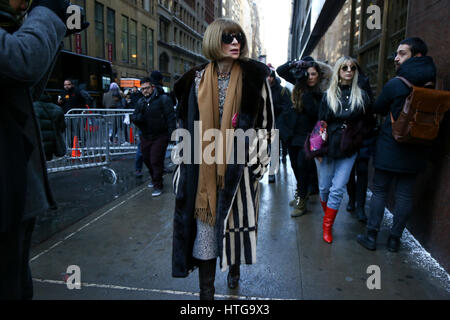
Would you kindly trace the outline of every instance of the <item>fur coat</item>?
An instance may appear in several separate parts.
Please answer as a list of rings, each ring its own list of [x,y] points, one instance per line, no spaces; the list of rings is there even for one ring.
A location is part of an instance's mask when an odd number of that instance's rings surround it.
[[[258,223],[259,197],[259,181],[266,173],[270,160],[268,153],[259,153],[255,164],[228,164],[225,176],[225,189],[218,191],[218,209],[216,214],[217,238],[219,250],[221,270],[225,271],[230,265],[251,264],[256,263],[256,243]],[[176,196],[174,220],[172,270],[173,277],[187,277],[199,263],[192,256],[193,247],[196,236],[197,229],[194,212],[198,181],[199,165],[182,163],[176,169],[173,179],[173,185]],[[270,142],[274,135],[274,113],[270,89],[267,79],[271,70],[263,64],[253,60],[240,61],[243,75],[243,82],[241,106],[238,122],[238,129],[266,129],[262,139]],[[177,111],[178,127],[187,130],[194,138],[194,122],[199,120],[199,113],[194,81],[197,71],[203,70],[207,65],[202,65],[187,72],[175,85],[175,93],[179,102]],[[247,156],[256,141],[245,140],[245,151]],[[235,155],[237,152],[237,145],[235,145]],[[192,152],[195,145],[192,143]]]

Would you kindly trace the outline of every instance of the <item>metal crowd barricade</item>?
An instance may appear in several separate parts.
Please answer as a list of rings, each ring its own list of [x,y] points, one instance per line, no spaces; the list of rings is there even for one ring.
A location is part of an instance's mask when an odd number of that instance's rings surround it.
[[[64,157],[49,161],[47,163],[48,172],[53,173],[101,166],[115,174],[112,170],[107,168],[110,164],[112,156],[134,154],[136,153],[139,140],[137,131],[133,124],[124,123],[124,120],[135,111],[128,109],[121,110],[115,109],[72,109],[65,115],[66,129],[64,136],[67,148],[67,152]]]

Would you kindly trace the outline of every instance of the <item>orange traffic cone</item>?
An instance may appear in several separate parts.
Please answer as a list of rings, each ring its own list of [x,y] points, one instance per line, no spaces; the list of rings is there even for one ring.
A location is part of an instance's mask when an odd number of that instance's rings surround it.
[[[73,158],[77,157],[81,157],[81,151],[79,149],[78,137],[76,136],[74,136],[72,152],[72,156]]]
[[[129,130],[130,138],[130,144],[134,144],[135,141],[133,133],[133,129],[131,126]]]

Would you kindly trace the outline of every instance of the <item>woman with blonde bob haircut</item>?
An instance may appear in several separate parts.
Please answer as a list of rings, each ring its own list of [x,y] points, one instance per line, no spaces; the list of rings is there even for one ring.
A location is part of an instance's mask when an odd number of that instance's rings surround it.
[[[241,27],[230,19],[217,19],[209,26],[204,34],[203,51],[210,62],[194,68],[185,74],[175,85],[175,93],[179,102],[177,116],[180,128],[189,131],[191,137],[204,137],[205,131],[213,129],[221,133],[223,143],[217,143],[214,155],[216,162],[206,161],[196,165],[194,151],[189,162],[180,164],[174,174],[174,188],[176,195],[173,244],[172,273],[174,277],[187,277],[194,268],[199,267],[200,300],[214,300],[215,286],[216,259],[220,256],[220,266],[223,272],[229,270],[227,281],[229,289],[235,289],[238,285],[240,274],[240,264],[256,264],[256,241],[259,201],[258,182],[266,172],[270,159],[259,155],[255,165],[251,161],[244,165],[231,163],[229,158],[230,150],[234,154],[250,154],[249,143],[245,143],[245,150],[237,150],[239,143],[233,145],[233,140],[227,137],[228,130],[236,130],[263,129],[268,145],[274,125],[272,101],[267,80],[270,70],[265,64],[247,58],[247,39]],[[203,156],[209,146],[216,141],[214,136],[211,141],[205,141],[199,146]],[[226,157],[224,164],[219,154]],[[193,125],[199,121],[200,126]]]
[[[323,224],[323,237],[324,241],[331,244],[333,240],[332,235],[332,228],[342,201],[351,172],[364,139],[370,132],[372,128],[370,99],[366,91],[361,88],[359,83],[359,67],[356,60],[350,57],[342,57],[337,62],[334,68],[329,88],[322,100],[319,111],[319,120],[326,122],[327,141],[316,155],[316,163],[318,172],[321,203],[325,214]]]
[[[225,58],[227,58],[227,54],[222,50],[222,36],[224,33],[235,34],[241,34],[243,38],[240,49],[239,60],[246,60],[248,55],[248,49],[246,36],[240,25],[229,19],[219,19],[209,26],[205,32],[203,40],[203,53],[208,60],[213,61],[219,61]]]

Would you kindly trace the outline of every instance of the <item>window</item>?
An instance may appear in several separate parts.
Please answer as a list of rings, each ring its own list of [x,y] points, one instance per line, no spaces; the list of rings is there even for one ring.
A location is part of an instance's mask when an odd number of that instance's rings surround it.
[[[116,30],[115,15],[115,11],[109,8],[107,10],[107,42],[109,46],[110,44],[112,51],[112,60],[115,61],[116,59]]]
[[[124,16],[122,16],[122,33],[121,40],[122,58],[122,62],[127,63],[129,62],[129,44],[128,40],[129,32],[128,27],[129,21],[128,17]]]
[[[167,43],[168,41],[168,25],[164,20],[160,19],[160,30],[159,40],[160,40]]]
[[[105,50],[104,45],[105,45],[104,36],[104,7],[101,3],[95,2],[95,33],[96,37],[95,46],[95,52],[96,56],[100,58],[104,58],[105,54]]]
[[[130,50],[131,64],[136,65],[137,65],[137,22],[133,20],[131,20],[130,23]]]
[[[147,70],[148,56],[148,28],[144,25],[142,25],[141,42],[142,40],[142,54],[141,56],[142,64]]]
[[[166,72],[167,74],[168,70],[169,62],[169,58],[167,54],[166,53],[162,53],[160,56],[159,61],[159,67],[161,72]]]
[[[154,67],[154,60],[155,62],[154,53],[154,30],[153,30],[149,28],[148,31],[148,45],[149,43],[148,60],[149,58],[148,67],[149,69],[153,69]]]

